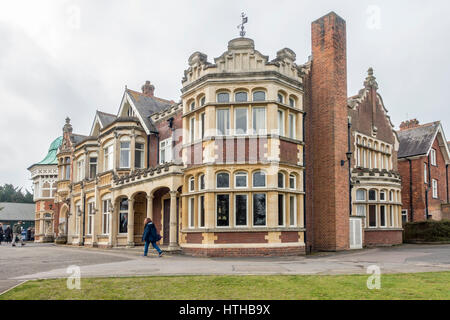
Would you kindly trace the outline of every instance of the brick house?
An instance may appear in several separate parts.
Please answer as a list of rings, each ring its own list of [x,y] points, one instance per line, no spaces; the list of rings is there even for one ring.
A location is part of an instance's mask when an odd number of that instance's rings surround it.
[[[410,222],[425,221],[429,219],[437,220],[450,219],[449,208],[449,183],[448,181],[450,157],[449,148],[442,126],[441,122],[436,122],[420,125],[418,121],[415,119],[402,123],[398,132],[400,144],[398,156],[399,170],[402,177],[403,184],[402,188],[403,208],[402,213],[403,219],[403,223]]]
[[[254,41],[243,36],[229,41],[227,50],[211,63],[205,53],[195,52],[190,57],[182,80],[181,101],[177,103],[154,96],[155,87],[147,81],[139,92],[125,88],[117,115],[96,112],[89,136],[74,135],[69,120],[63,128],[63,141],[58,153],[58,181],[55,201],[59,207],[59,221],[67,221],[67,243],[74,245],[110,247],[142,245],[143,218],[151,217],[162,236],[161,244],[168,250],[181,250],[186,254],[206,256],[223,256],[300,255],[312,250],[335,251],[360,248],[364,245],[395,244],[401,242],[400,213],[400,179],[396,171],[397,137],[377,89],[375,78],[370,74],[360,95],[347,99],[346,22],[335,13],[331,13],[312,23],[312,57],[305,64],[297,64],[295,52],[287,48],[279,50],[273,60],[256,50]],[[373,157],[371,164],[363,165],[358,159],[359,149]],[[367,201],[357,200],[363,188],[367,194]],[[370,200],[373,190],[378,199]],[[374,146],[363,144],[364,138]]]

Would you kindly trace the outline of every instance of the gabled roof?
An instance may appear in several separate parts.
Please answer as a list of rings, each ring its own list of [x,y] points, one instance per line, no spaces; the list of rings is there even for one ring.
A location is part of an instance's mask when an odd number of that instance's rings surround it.
[[[411,128],[398,131],[400,146],[398,153],[398,158],[414,157],[415,156],[428,155],[436,138],[437,138],[440,133],[440,143],[446,161],[448,162],[450,154],[448,145],[442,127],[441,122],[437,121],[437,122],[430,123]]]
[[[128,102],[131,106],[140,120],[147,134],[149,134],[152,132],[157,132],[157,130],[150,118],[150,116],[156,113],[164,110],[174,104],[174,101],[170,101],[152,96],[128,89],[126,89],[124,95],[120,109],[118,115],[119,117],[122,112],[126,102]]]
[[[35,215],[35,204],[13,203],[0,203],[0,208],[4,208],[0,212],[0,221],[34,221]]]
[[[63,137],[59,137],[53,141],[50,146],[47,154],[45,158],[41,161],[29,167],[29,169],[36,165],[54,165],[58,164],[57,156],[58,150],[62,143]]]
[[[93,124],[91,129],[90,136],[94,136],[94,131],[97,123],[98,123],[101,129],[102,129],[108,126],[117,119],[117,116],[115,115],[103,112],[97,110],[96,113]]]

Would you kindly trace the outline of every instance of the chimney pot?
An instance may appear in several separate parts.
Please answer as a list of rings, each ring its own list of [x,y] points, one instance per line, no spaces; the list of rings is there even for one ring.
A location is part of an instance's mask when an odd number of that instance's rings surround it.
[[[142,86],[142,90],[143,94],[147,95],[151,97],[155,96],[154,95],[154,92],[155,88],[151,83],[150,81],[146,81],[144,85]]]
[[[412,120],[403,121],[400,126],[400,131],[418,127],[420,126],[420,122],[416,119],[412,119]]]

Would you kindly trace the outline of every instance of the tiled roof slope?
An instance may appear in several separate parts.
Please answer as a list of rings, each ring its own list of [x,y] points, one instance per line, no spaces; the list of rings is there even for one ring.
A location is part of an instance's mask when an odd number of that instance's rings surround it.
[[[428,150],[429,151],[433,143],[440,125],[440,122],[435,122],[426,124],[413,128],[398,131],[398,134],[400,145],[398,153],[398,158],[402,158],[428,154]]]

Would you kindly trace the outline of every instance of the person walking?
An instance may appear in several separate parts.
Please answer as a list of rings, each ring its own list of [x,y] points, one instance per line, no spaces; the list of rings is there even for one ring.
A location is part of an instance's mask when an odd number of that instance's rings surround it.
[[[154,249],[156,249],[160,258],[163,254],[162,251],[157,244],[158,241],[161,240],[161,236],[158,234],[155,226],[150,218],[146,218],[144,223],[145,227],[144,232],[141,240],[145,242],[144,255],[145,256],[147,256],[150,243],[151,243]]]
[[[0,225],[0,245],[2,244],[4,235],[3,225],[1,223]]]
[[[19,222],[13,225],[13,237],[12,246],[17,246],[15,245],[16,241],[16,237],[18,237],[20,241],[22,246],[26,245],[25,244],[22,237],[22,223],[20,220]]]
[[[12,231],[9,225],[8,225],[5,231],[5,241],[8,245],[12,240]]]

